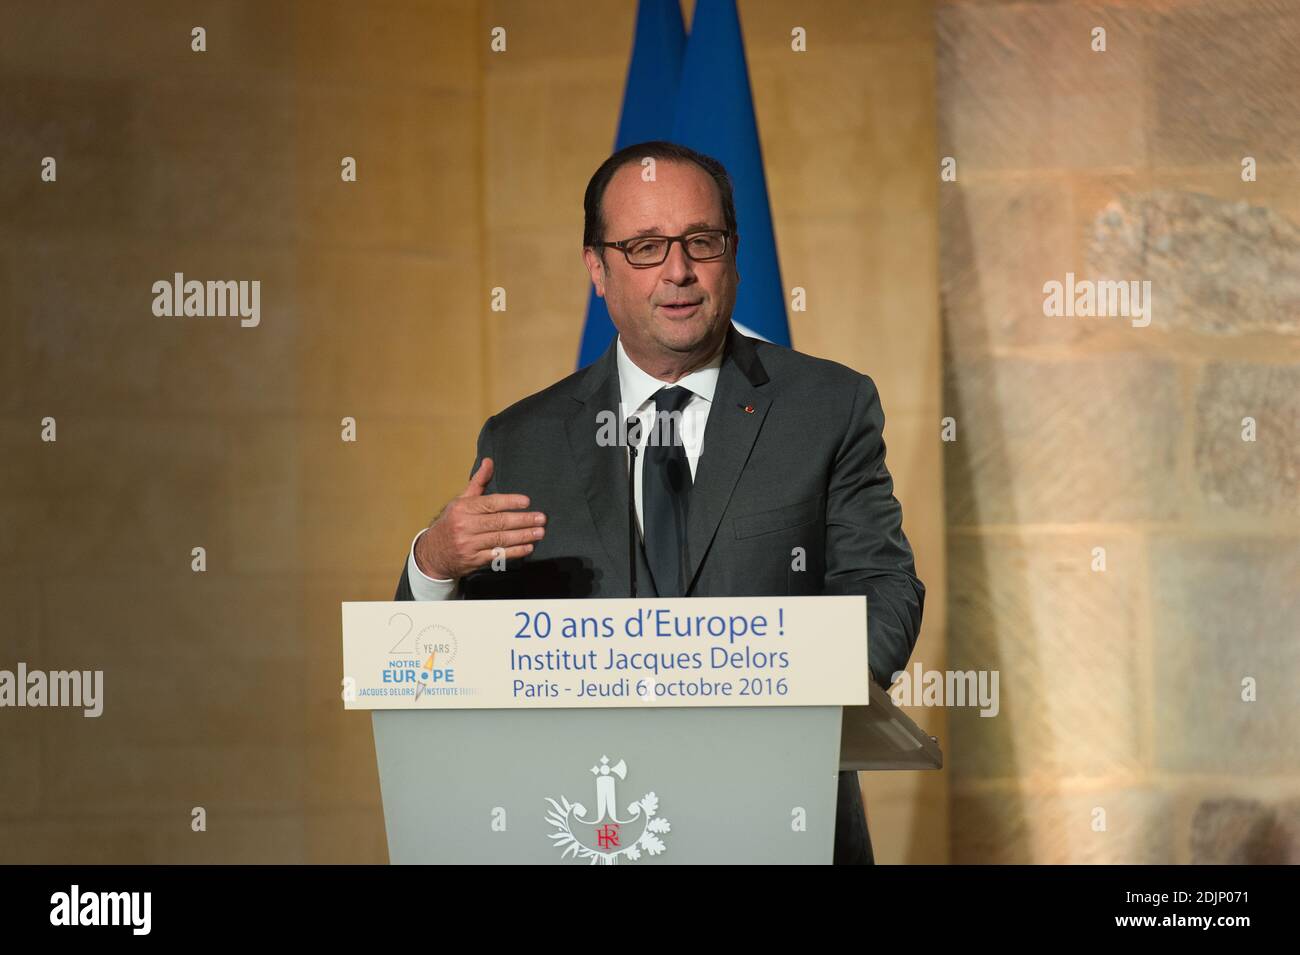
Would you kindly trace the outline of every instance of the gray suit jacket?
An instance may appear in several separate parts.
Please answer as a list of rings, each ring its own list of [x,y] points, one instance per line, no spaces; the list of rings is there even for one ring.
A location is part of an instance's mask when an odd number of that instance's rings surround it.
[[[882,408],[872,379],[839,364],[744,336],[731,325],[691,493],[688,524],[688,596],[859,594],[867,596],[870,676],[886,687],[892,673],[905,667],[921,626],[925,587],[917,577],[885,459]],[[619,384],[614,343],[598,361],[489,418],[480,432],[472,476],[485,456],[494,459],[494,473],[486,493],[515,492],[529,495],[532,509],[547,513],[546,534],[531,554],[496,573],[486,568],[461,579],[461,593],[466,598],[627,597],[630,585],[626,448],[595,440],[599,412],[619,413]],[[855,773],[841,773],[837,808],[836,861],[871,861],[872,854]],[[643,548],[637,550],[639,596],[658,596]],[[404,562],[395,600],[413,599]],[[806,569],[793,569],[795,547],[806,553]]]

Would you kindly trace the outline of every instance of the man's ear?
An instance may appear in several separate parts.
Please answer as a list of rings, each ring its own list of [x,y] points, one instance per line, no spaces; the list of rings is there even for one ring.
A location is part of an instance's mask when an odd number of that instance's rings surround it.
[[[732,239],[732,244],[733,262],[735,262],[737,257],[740,238],[738,232]],[[736,273],[737,275],[737,285],[739,285],[741,280],[740,274],[737,267]]]
[[[605,281],[604,264],[598,254],[590,247],[584,247],[583,252],[584,263],[588,271],[598,297],[605,297]]]

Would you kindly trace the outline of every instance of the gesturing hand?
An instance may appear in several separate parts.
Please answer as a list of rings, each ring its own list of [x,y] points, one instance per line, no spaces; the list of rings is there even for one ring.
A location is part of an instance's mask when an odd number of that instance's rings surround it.
[[[462,577],[489,563],[501,552],[506,559],[518,558],[532,552],[534,542],[544,537],[545,515],[540,512],[523,510],[529,506],[529,498],[522,494],[486,494],[485,489],[493,473],[493,460],[485,457],[462,493],[450,501],[415,543],[416,566],[428,576],[441,579]]]

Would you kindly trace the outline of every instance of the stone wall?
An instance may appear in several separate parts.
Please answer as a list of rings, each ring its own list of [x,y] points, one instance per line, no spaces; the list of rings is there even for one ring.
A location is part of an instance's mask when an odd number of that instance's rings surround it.
[[[995,719],[956,709],[948,717],[953,862],[1300,862],[1300,741],[1300,259],[1300,4],[1276,2],[1164,2],[1150,3],[946,3],[936,13],[940,155],[955,158],[957,176],[940,187],[941,279],[945,358],[944,414],[955,418],[956,436],[944,449],[950,577],[950,665],[1001,670],[1001,712]],[[1151,317],[1046,316],[1044,285],[1077,280],[1151,282]],[[1105,51],[1094,49],[1096,27],[1105,30]]]

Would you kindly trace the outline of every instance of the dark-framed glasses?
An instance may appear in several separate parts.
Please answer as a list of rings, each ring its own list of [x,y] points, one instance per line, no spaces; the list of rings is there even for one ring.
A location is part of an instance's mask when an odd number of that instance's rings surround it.
[[[681,242],[685,254],[694,261],[708,261],[722,257],[728,251],[729,239],[733,233],[728,230],[701,230],[676,236],[640,236],[617,242],[601,242],[596,245],[619,249],[624,255],[629,264],[636,267],[656,266],[666,261],[672,242]]]

